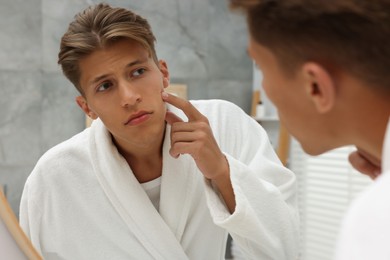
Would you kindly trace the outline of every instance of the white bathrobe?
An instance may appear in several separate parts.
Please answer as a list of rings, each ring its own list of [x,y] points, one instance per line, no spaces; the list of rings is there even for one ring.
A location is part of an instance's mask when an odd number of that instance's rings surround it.
[[[298,248],[298,214],[296,206],[296,191],[295,176],[287,169],[281,166],[264,130],[238,107],[226,101],[210,100],[192,102],[198,110],[208,118],[216,139],[228,159],[232,183],[236,200],[236,211],[230,215],[218,193],[203,176],[190,155],[182,155],[176,160],[169,155],[170,141],[170,129],[168,125],[163,146],[163,165],[159,213],[156,209],[113,143],[110,135],[100,120],[95,120],[91,127],[53,148],[43,155],[27,180],[21,201],[20,224],[45,259],[178,259],[224,259],[228,231],[249,259],[296,259]],[[185,119],[185,115],[179,110],[169,105],[170,110]]]
[[[337,246],[336,255],[337,260],[390,260],[390,117],[389,119],[385,139],[383,144],[382,161],[382,173],[369,188],[362,193],[352,204],[344,220],[340,234],[339,242]]]

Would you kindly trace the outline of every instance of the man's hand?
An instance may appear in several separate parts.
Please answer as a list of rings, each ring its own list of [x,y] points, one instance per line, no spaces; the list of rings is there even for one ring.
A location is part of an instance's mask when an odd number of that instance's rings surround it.
[[[173,113],[168,110],[166,114],[166,120],[171,126],[171,145],[170,154],[175,158],[179,157],[182,154],[188,154],[192,156],[201,172],[202,172],[207,179],[216,179],[223,175],[228,175],[229,171],[228,164],[214,137],[207,118],[203,115],[188,101],[172,95],[168,94],[168,96],[163,96],[163,100],[182,110],[188,118],[188,122],[185,122]]]
[[[199,169],[207,179],[212,180],[217,186],[219,191],[223,197],[230,212],[233,212],[235,207],[235,200],[233,190],[230,179],[229,165],[224,155],[221,151],[214,137],[207,118],[202,114],[188,101],[167,93],[163,91],[162,96],[164,101],[182,110],[188,118],[188,122],[185,122],[173,113],[168,110],[166,114],[166,122],[171,125],[171,146],[170,153],[174,158],[178,158],[182,154],[187,154],[191,155]]]
[[[357,151],[353,152],[349,155],[349,160],[351,164],[355,169],[364,174],[369,176],[370,178],[374,179],[380,175],[381,171],[381,162],[380,160],[361,149],[357,148]]]

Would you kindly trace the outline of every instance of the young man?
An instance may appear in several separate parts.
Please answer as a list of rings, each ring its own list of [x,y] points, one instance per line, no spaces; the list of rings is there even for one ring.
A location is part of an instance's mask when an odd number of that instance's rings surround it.
[[[20,220],[23,228],[45,259],[224,259],[228,231],[249,259],[295,259],[298,251],[298,215],[296,207],[295,176],[281,165],[271,146],[264,130],[238,107],[225,101],[186,101],[163,92],[169,84],[169,75],[166,63],[158,60],[154,48],[155,39],[146,20],[128,10],[101,4],[91,7],[77,15],[62,39],[59,61],[64,73],[80,92],[77,103],[88,116],[95,119],[91,127],[48,151],[39,161],[26,183],[21,202]]]
[[[352,154],[350,159],[358,169],[374,177],[378,176],[378,162],[382,159],[382,173],[375,182],[353,205],[345,221],[341,235],[337,259],[390,259],[390,171],[390,127],[389,123],[390,103],[390,0],[367,1],[351,0],[332,0],[322,1],[300,0],[271,1],[251,0],[231,0],[232,6],[242,8],[246,11],[250,32],[249,53],[263,72],[263,86],[268,96],[278,108],[280,119],[297,139],[307,153],[314,155],[345,145],[355,145],[359,152]]]

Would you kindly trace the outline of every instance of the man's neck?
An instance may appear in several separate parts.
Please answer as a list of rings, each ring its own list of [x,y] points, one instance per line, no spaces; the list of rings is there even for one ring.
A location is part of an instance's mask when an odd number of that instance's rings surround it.
[[[135,158],[134,157],[126,158],[126,160],[128,163],[138,181],[141,183],[147,182],[155,179],[161,176],[162,172],[162,154],[163,153],[159,152],[158,153],[144,157],[139,156]]]
[[[162,172],[162,151],[164,139],[164,133],[161,137],[160,142],[155,142],[150,145],[146,146],[137,147],[134,149],[128,149],[117,144],[113,138],[114,145],[116,145],[119,152],[125,159],[129,165],[133,173],[137,179],[141,183],[148,182],[161,176]]]

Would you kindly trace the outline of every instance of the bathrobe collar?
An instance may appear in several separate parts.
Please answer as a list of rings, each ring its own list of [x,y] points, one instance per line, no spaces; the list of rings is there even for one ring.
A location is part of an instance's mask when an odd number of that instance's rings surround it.
[[[130,230],[152,255],[155,259],[188,259],[180,243],[191,208],[190,199],[194,191],[195,175],[196,168],[191,157],[187,155],[183,155],[176,159],[169,155],[170,143],[170,126],[167,126],[163,147],[163,166],[160,201],[160,214],[155,208],[147,195],[135,177],[126,160],[122,157],[113,143],[110,134],[101,121],[97,118],[92,125],[89,146],[95,173],[99,182],[107,197]]]

